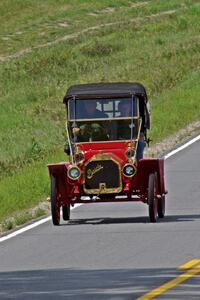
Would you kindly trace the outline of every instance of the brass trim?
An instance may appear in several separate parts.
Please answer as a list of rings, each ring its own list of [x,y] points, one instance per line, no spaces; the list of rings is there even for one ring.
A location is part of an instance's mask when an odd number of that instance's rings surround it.
[[[135,139],[134,142],[132,141],[129,143],[127,148],[125,152],[125,155],[129,163],[132,164],[136,161],[137,149],[137,142]],[[133,150],[134,151],[134,155],[132,157],[128,157],[127,155],[127,151],[129,150]]]
[[[68,123],[68,121],[66,121],[65,125],[67,136],[68,141],[70,150],[69,158],[70,162],[72,162],[74,164],[73,156],[72,145],[72,139],[70,137],[70,133]]]
[[[108,188],[102,189],[102,186],[101,185],[106,183],[100,183],[100,188],[98,189],[91,189],[89,190],[84,187],[84,192],[87,194],[93,195],[97,194],[95,195],[107,194],[120,193],[122,190],[122,188]]]
[[[78,180],[80,178],[81,174],[81,172],[79,168],[75,165],[72,165],[68,167],[67,173],[68,177],[72,180]],[[78,169],[79,173],[79,175],[77,178],[73,178],[69,175],[69,171],[73,168]]]
[[[118,193],[122,191],[122,182],[121,171],[121,167],[119,163],[114,159],[110,156],[106,154],[102,153],[98,153],[89,160],[87,162],[84,167],[83,174],[83,189],[85,193],[90,194],[105,194],[114,193]],[[119,173],[119,187],[113,188],[106,188],[106,183],[104,182],[99,182],[99,189],[87,189],[85,186],[85,169],[90,162],[95,161],[100,161],[98,160],[102,161],[111,160],[115,163],[117,164]]]
[[[129,160],[131,160],[135,157],[136,153],[135,148],[131,147],[128,147],[125,153],[126,158]],[[134,155],[130,156],[126,153],[129,151],[131,151],[131,149],[134,153]]]
[[[134,142],[132,141],[128,143],[128,147],[136,148],[135,147],[135,140]]]
[[[74,155],[74,159],[76,164],[79,165],[83,164],[83,163],[85,159],[85,155],[83,154],[85,154],[83,150],[81,149],[82,148],[76,145],[75,148]],[[77,160],[76,156],[78,155],[81,154],[83,158],[81,160]]]
[[[85,159],[84,154],[84,153],[82,150],[81,152],[75,153],[74,156],[75,161],[77,165],[82,165]],[[79,156],[81,153],[82,157],[79,161],[77,158],[78,154]]]
[[[135,148],[135,154],[136,152],[135,159],[136,159],[138,144],[138,143],[140,136],[142,123],[142,119],[140,116],[139,120],[139,124],[138,131],[137,139],[134,139],[135,143],[136,141]]]
[[[76,145],[78,145],[90,143],[90,144],[93,143],[91,144],[96,143],[110,143],[117,142],[115,143],[119,142],[117,143],[121,142],[134,141],[136,141],[136,139],[130,140],[132,139],[129,139],[125,140],[111,140],[99,141],[95,141],[81,142],[76,142]]]
[[[102,167],[101,163],[97,164],[97,165],[93,170],[89,169],[88,168],[86,178],[88,179],[92,179],[95,174],[99,172],[99,171],[103,169],[103,165]]]
[[[124,176],[128,178],[133,178],[131,177],[135,176],[136,172],[137,174],[137,170],[136,166],[130,163],[127,163],[123,166],[122,171]],[[125,174],[124,169],[126,166],[132,166],[133,167],[135,172],[133,173],[135,174],[131,175],[130,176]]]
[[[140,119],[140,116],[136,115],[138,116],[130,117],[120,117],[110,118],[109,116],[106,118],[96,118],[90,119],[92,118],[86,119],[88,118],[80,119],[72,119],[68,118],[68,121],[71,122],[78,121],[76,122],[91,121],[91,122],[98,121],[105,121],[120,120],[130,120],[134,119],[135,120]]]

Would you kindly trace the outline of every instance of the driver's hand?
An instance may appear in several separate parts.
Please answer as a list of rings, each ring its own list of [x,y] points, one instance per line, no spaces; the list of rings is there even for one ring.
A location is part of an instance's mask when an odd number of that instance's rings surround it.
[[[80,132],[80,128],[76,127],[72,128],[72,133],[75,135],[79,135]]]

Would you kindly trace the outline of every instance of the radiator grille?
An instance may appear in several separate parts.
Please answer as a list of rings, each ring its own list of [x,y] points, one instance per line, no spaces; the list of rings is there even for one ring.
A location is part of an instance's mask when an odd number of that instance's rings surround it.
[[[93,160],[88,163],[85,167],[84,171],[84,175],[85,181],[84,188],[87,193],[98,193],[102,194],[109,193],[113,193],[121,191],[121,178],[120,171],[118,163],[111,159],[106,159],[108,160]]]

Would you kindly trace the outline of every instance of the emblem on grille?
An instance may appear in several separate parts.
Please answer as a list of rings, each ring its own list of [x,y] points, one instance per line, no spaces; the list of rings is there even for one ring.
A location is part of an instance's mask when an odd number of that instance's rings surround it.
[[[99,183],[100,192],[101,191],[102,191],[106,189],[106,183]]]
[[[92,178],[94,175],[95,174],[101,170],[102,168],[103,170],[103,166],[100,164],[98,164],[95,168],[91,169],[88,169],[87,172],[87,177],[88,179],[92,179]]]

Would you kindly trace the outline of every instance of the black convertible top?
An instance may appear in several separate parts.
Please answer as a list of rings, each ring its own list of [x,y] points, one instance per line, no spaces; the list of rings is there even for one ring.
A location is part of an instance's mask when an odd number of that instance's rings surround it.
[[[69,99],[74,97],[80,99],[90,98],[109,97],[115,97],[123,95],[139,95],[144,97],[147,102],[147,96],[146,91],[143,85],[139,83],[121,82],[116,82],[114,83],[98,83],[84,84],[74,85],[70,87],[67,91],[65,96],[63,100],[66,103]]]

